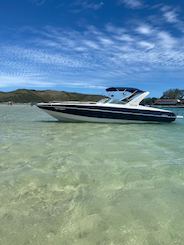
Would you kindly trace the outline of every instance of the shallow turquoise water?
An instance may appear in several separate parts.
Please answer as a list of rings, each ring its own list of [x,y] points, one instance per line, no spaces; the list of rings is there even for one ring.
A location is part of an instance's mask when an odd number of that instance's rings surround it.
[[[0,112],[0,244],[18,245],[27,244],[42,245],[53,244],[92,245],[96,244],[101,245],[164,245],[183,244],[184,236],[184,119],[172,124],[116,125],[111,124],[65,123],[59,123],[35,107],[19,105],[11,106],[0,105]],[[184,110],[180,110],[180,114],[184,114]]]

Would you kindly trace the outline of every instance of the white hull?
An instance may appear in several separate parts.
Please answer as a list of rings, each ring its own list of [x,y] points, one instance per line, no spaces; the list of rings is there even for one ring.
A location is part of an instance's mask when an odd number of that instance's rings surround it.
[[[51,116],[55,118],[59,121],[64,122],[83,122],[100,123],[115,123],[119,124],[135,123],[158,123],[160,122],[156,122],[152,121],[148,122],[136,120],[126,120],[116,119],[100,118],[90,117],[74,115],[64,113],[60,112],[58,112],[47,110],[44,109],[44,111],[48,113]]]

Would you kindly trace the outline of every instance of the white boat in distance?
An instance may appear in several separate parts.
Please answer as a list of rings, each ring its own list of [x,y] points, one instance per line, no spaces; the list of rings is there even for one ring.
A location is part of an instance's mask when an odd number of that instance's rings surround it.
[[[67,122],[84,122],[107,123],[129,123],[162,122],[168,123],[173,122],[177,118],[176,114],[170,111],[146,106],[140,105],[140,102],[150,93],[139,89],[127,87],[110,87],[105,90],[110,93],[110,96],[97,102],[74,102],[72,101],[60,102],[38,103],[37,106],[46,112],[53,117],[60,121]],[[120,97],[115,96],[116,94],[121,95]]]

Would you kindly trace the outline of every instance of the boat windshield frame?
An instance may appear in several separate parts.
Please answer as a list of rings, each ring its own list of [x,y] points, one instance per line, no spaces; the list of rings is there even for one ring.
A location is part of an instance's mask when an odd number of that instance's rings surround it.
[[[107,89],[106,90],[109,95],[108,98],[103,99],[98,102],[102,103],[117,104],[126,104],[130,102],[132,100],[139,95],[144,93],[144,91],[138,89],[128,88],[124,88],[124,91],[121,87],[121,89],[111,88]],[[115,98],[115,94],[117,94],[118,93],[123,95],[119,98]]]

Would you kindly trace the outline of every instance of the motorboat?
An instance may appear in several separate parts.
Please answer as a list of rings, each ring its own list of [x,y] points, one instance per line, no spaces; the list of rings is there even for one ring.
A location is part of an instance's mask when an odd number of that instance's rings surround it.
[[[175,121],[177,117],[172,111],[155,108],[148,106],[140,105],[141,101],[147,96],[149,95],[149,92],[134,88],[126,87],[110,87],[105,90],[109,93],[109,97],[105,97],[101,100],[97,102],[85,102],[67,101],[63,102],[59,101],[55,101],[47,103],[38,103],[37,106],[46,112],[53,117],[60,121],[67,122],[84,122],[107,123],[131,123],[160,122],[164,122],[169,123]]]

